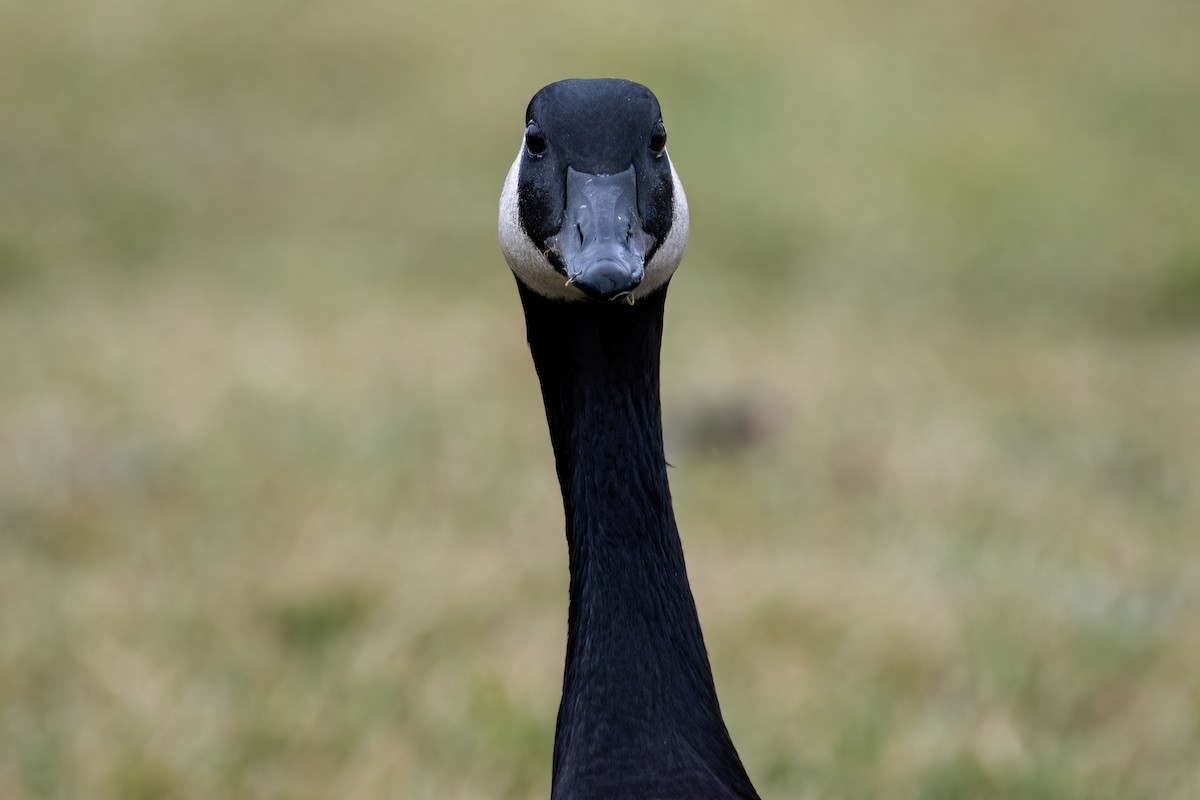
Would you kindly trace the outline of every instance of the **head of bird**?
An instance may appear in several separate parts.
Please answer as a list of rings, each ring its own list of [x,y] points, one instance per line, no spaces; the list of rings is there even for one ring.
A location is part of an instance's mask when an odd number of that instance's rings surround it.
[[[615,79],[573,79],[550,84],[535,94],[527,107],[520,149],[505,181],[500,202],[499,239],[507,262],[518,280],[531,291],[556,301],[631,302],[664,288],[680,262],[688,236],[688,201],[666,149],[667,134],[658,100],[648,88],[633,82]]]

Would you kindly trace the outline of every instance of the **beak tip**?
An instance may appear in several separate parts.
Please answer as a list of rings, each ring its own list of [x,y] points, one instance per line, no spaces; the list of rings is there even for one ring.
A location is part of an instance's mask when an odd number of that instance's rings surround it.
[[[574,277],[573,284],[591,298],[601,300],[612,300],[621,299],[633,292],[641,282],[643,274],[641,264],[631,270],[630,265],[614,261],[600,261],[583,270]]]

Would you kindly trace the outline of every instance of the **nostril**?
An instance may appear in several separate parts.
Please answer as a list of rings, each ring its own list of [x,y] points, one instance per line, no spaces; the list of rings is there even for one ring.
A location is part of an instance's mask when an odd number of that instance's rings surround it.
[[[584,242],[584,235],[580,224],[576,222],[576,227],[579,239],[579,243],[581,247]]]

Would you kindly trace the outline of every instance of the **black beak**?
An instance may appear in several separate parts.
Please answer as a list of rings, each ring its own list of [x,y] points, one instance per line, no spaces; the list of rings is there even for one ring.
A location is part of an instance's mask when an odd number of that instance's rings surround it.
[[[568,166],[566,188],[566,206],[562,228],[547,243],[559,254],[566,268],[569,285],[575,285],[592,299],[611,300],[628,296],[643,279],[645,254],[653,242],[653,237],[644,231],[637,214],[637,189],[634,168],[631,166],[622,173],[604,176],[578,172]]]

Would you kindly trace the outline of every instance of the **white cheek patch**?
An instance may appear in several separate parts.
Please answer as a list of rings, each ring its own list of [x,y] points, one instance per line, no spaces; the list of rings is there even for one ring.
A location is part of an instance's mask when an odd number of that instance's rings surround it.
[[[499,204],[498,236],[502,251],[511,270],[526,287],[547,298],[567,300],[583,300],[587,297],[577,288],[566,285],[566,278],[554,268],[546,256],[526,233],[520,221],[518,192],[519,174],[523,150],[519,152],[506,177]],[[677,174],[671,164],[673,187],[673,208],[671,228],[645,269],[645,278],[632,294],[634,299],[644,296],[663,286],[669,279],[681,261],[689,230],[689,215],[686,197]]]
[[[505,258],[511,270],[525,286],[543,296],[556,299],[584,299],[582,292],[575,288],[566,286],[566,278],[554,268],[546,256],[526,233],[520,221],[518,192],[519,174],[523,154],[520,150],[507,175],[500,199],[498,229],[499,241]]]
[[[645,268],[645,277],[634,293],[635,298],[644,296],[663,286],[670,278],[680,264],[689,234],[689,213],[687,201],[682,185],[672,163],[671,170],[673,185],[673,201],[672,224],[666,236]]]

